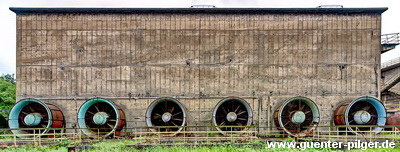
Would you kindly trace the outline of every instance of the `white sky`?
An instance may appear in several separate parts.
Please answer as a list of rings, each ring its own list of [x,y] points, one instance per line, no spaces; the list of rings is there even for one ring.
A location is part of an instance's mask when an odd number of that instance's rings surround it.
[[[382,29],[382,34],[391,33],[400,33],[400,22],[399,18],[400,12],[400,0],[334,0],[336,1],[328,0],[265,0],[0,0],[0,14],[2,21],[0,24],[0,74],[15,73],[16,61],[16,33],[15,14],[9,10],[9,7],[130,7],[134,8],[139,7],[189,7],[192,5],[205,4],[214,5],[217,7],[253,7],[278,8],[287,7],[291,8],[302,7],[312,8],[321,5],[342,5],[347,8],[354,7],[387,7],[390,9],[383,14]],[[400,56],[400,45],[395,50],[382,54],[382,62],[384,62]]]

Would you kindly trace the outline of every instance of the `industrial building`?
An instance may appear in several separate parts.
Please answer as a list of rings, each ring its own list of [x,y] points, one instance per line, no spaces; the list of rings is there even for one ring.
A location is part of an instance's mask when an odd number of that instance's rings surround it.
[[[386,109],[380,101],[382,87],[380,57],[382,48],[381,43],[381,14],[388,8],[10,8],[17,16],[17,97],[19,101],[10,113],[9,120],[10,128],[51,127],[79,127],[88,137],[96,132],[90,128],[104,128],[106,136],[130,127],[141,126],[213,126],[220,131],[240,130],[241,128],[225,128],[222,126],[259,126],[258,132],[260,136],[267,135],[269,129],[280,129],[286,134],[297,136],[306,136],[319,125],[371,125],[384,126],[386,121]],[[159,128],[151,130],[176,133],[183,128]],[[376,126],[375,131],[379,132],[382,128]]]

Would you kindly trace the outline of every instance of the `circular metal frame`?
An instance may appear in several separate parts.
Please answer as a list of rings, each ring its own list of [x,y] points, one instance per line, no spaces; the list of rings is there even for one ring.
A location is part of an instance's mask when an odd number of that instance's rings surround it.
[[[360,97],[356,99],[349,103],[342,103],[343,106],[346,106],[345,110],[341,112],[341,110],[342,110],[340,106],[335,110],[335,124],[338,125],[344,125],[348,126],[348,130],[356,134],[360,132],[358,130],[358,132],[353,129],[352,125],[376,125],[379,127],[375,127],[372,131],[376,133],[376,134],[383,130],[383,127],[386,123],[386,110],[383,104],[377,99],[373,97],[366,96],[364,97]],[[364,114],[362,118],[357,118],[353,117],[359,115],[360,111],[368,111],[368,114]],[[369,118],[367,122],[362,122],[362,120],[360,119],[366,119]],[[366,129],[358,128],[362,131],[361,132]],[[341,118],[339,114],[343,115]],[[371,109],[371,106],[375,108]],[[371,127],[367,127],[367,129],[369,128]],[[353,119],[349,118],[352,117]],[[352,112],[354,113],[349,113]],[[356,123],[358,124],[353,124]]]
[[[108,100],[100,98],[95,98],[89,100],[82,104],[78,111],[78,125],[81,131],[88,136],[95,136],[99,134],[105,137],[109,136],[115,133],[115,135],[119,135],[119,131],[124,127],[125,123],[125,115],[121,108],[112,102]],[[100,132],[100,130],[105,130],[104,132]]]
[[[60,128],[64,126],[64,118],[63,114],[60,109],[53,105],[45,103],[36,99],[32,99],[28,98],[30,99],[25,99],[21,100],[14,105],[11,109],[8,116],[8,124],[10,129],[12,133],[16,134],[19,138],[25,138],[29,136],[23,134],[31,134],[35,131],[32,129],[24,130],[20,128],[43,128],[45,129],[40,131],[42,135],[48,133],[51,129],[49,128]]]
[[[236,126],[250,126],[252,123],[252,110],[248,102],[241,98],[237,97],[227,97],[218,102],[213,111],[213,116],[212,123],[221,134],[225,135],[226,131],[242,131],[248,128],[243,127],[233,127]],[[223,126],[227,125],[226,126],[228,127],[221,127]],[[241,116],[243,115],[244,117]]]
[[[147,126],[151,128],[150,130],[154,132],[171,132],[171,134],[164,134],[162,135],[170,136],[174,136],[180,132],[183,128],[184,127],[170,127],[170,128],[167,126],[185,126],[186,124],[186,110],[184,106],[176,99],[169,97],[163,97],[155,100],[149,105],[146,111],[146,122]],[[165,128],[161,127],[165,125]]]
[[[287,100],[277,107],[274,113],[274,122],[276,126],[283,130],[288,134],[292,136],[307,136],[312,133],[313,130],[316,129],[320,121],[320,113],[318,107],[311,99],[304,97],[294,97]],[[290,129],[291,128],[296,128],[296,130]],[[313,118],[306,118],[311,116]],[[286,126],[289,125],[289,127]]]

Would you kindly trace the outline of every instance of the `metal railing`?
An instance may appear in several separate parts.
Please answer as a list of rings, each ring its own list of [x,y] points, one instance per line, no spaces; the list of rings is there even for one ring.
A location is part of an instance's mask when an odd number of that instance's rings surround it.
[[[399,144],[400,144],[400,126],[380,126],[380,127],[384,129],[378,133],[374,129],[379,126],[368,125],[361,125],[357,126],[351,126],[352,130],[349,129],[349,126],[319,126],[313,134],[313,139],[319,141],[323,140],[338,141],[347,142],[351,142],[355,140],[359,140],[367,142],[382,142],[386,140]]]
[[[400,57],[396,57],[398,58],[395,58],[386,62],[382,63],[381,65],[381,69],[383,69],[391,66],[396,64],[400,63]]]
[[[400,100],[399,100],[395,102],[390,102],[393,104],[385,104],[385,106],[387,110],[392,109],[400,109]]]
[[[396,44],[394,45],[400,44],[400,33],[389,33],[391,34],[387,34],[381,35],[381,44]]]
[[[256,135],[256,126],[226,126],[227,130],[233,130],[231,131],[224,131],[224,135],[220,134],[221,132],[217,131],[214,126],[173,126],[169,127],[140,127],[124,128],[123,131],[119,133],[119,136],[114,135],[113,137],[104,137],[105,132],[101,132],[101,128],[96,131],[93,136],[87,136],[80,131],[79,128],[55,128],[49,129],[51,133],[43,134],[43,128],[28,128],[12,129],[15,130],[19,130],[31,133],[20,134],[16,135],[11,133],[11,129],[0,129],[0,131],[8,133],[0,134],[0,146],[17,146],[30,143],[31,144],[40,146],[50,144],[55,144],[56,142],[68,140],[71,142],[77,143],[96,142],[109,139],[113,140],[120,139],[141,141],[139,145],[164,145],[197,144],[215,144],[216,142],[245,143],[249,143],[253,142],[258,138]],[[176,132],[167,132],[151,131],[154,130],[160,130],[161,128],[165,129],[166,128],[184,128],[175,135],[170,134]],[[56,133],[55,130],[59,130],[62,129],[62,132]],[[235,128],[241,128],[236,132]],[[97,129],[92,128],[93,131]]]
[[[132,138],[130,139],[141,141],[140,143],[137,143],[137,145],[184,145],[188,144],[193,145],[205,145],[219,143],[227,142],[232,143],[250,143],[256,141],[257,137],[256,126],[226,126],[227,130],[233,130],[231,131],[225,131],[223,136],[220,131],[215,130],[215,126],[184,126],[179,128],[183,128],[176,136],[174,132],[165,132],[151,131],[154,130],[158,130],[164,128],[176,128],[178,127],[151,127],[153,128],[145,127],[137,127],[125,129],[125,131],[120,133],[122,136]],[[239,130],[235,131],[235,128],[240,128]]]
[[[233,130],[231,131],[225,131],[224,134],[214,128],[216,126],[184,126],[178,128],[183,128],[177,135],[171,135],[171,132],[165,132],[151,131],[163,128],[177,128],[175,127],[136,127],[124,128],[122,132],[117,136],[105,138],[100,131],[94,136],[88,137],[76,128],[61,128],[65,131],[57,133],[53,132],[51,133],[41,134],[44,129],[28,129],[33,131],[28,134],[23,134],[24,138],[18,138],[22,135],[17,135],[10,133],[11,129],[0,129],[3,132],[9,132],[0,135],[0,147],[9,146],[17,146],[30,143],[38,146],[50,144],[55,144],[61,141],[69,141],[75,143],[79,143],[96,142],[106,140],[131,140],[136,142],[129,146],[175,145],[209,145],[218,143],[245,144],[252,144],[258,141],[285,141],[288,136],[287,134],[275,127],[240,126],[241,129],[234,131],[239,126],[227,126],[226,130]],[[319,126],[309,136],[301,137],[292,137],[298,141],[336,141],[347,142],[357,140],[372,142],[380,142],[387,140],[395,143],[399,146],[400,142],[400,126],[380,126],[384,129],[378,134],[372,129],[378,126],[366,126],[352,126],[352,131],[348,127],[350,126]],[[60,128],[54,128],[54,130],[60,130]],[[23,130],[27,130],[25,127]]]
[[[99,138],[90,138],[83,135],[80,131],[78,132],[57,132],[55,131],[64,130],[76,130],[72,128],[51,128],[49,132],[43,135],[43,131],[46,129],[40,128],[31,128],[15,129],[11,129],[14,130],[19,130],[28,131],[32,133],[17,134],[13,134],[10,129],[6,128],[1,128],[0,131],[4,134],[0,134],[0,148],[2,147],[13,146],[17,146],[26,144],[30,144],[40,146],[44,145],[55,144],[56,142],[68,140],[72,142],[83,143],[81,142],[98,141]]]

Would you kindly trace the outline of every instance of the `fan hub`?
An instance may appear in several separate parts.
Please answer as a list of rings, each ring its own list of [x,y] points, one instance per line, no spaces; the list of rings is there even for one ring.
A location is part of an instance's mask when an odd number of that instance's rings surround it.
[[[167,122],[171,120],[172,116],[173,115],[169,112],[165,112],[162,116],[162,118],[163,122]]]
[[[291,120],[293,123],[300,124],[304,122],[305,121],[305,117],[306,117],[304,112],[300,111],[295,111],[297,112],[294,112],[291,118]]]
[[[31,126],[35,126],[39,124],[40,124],[42,118],[43,118],[40,113],[31,113],[29,114],[24,117],[24,121],[26,125]]]
[[[364,110],[360,110],[356,112],[354,116],[354,121],[358,124],[367,124],[371,119],[371,114],[368,112]]]
[[[98,112],[93,116],[93,120],[96,125],[104,125],[106,123],[109,116],[107,113],[103,112]]]
[[[237,117],[237,114],[234,112],[229,112],[226,117],[226,118],[229,122],[233,122],[236,121]]]

